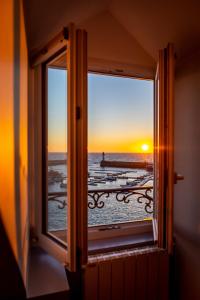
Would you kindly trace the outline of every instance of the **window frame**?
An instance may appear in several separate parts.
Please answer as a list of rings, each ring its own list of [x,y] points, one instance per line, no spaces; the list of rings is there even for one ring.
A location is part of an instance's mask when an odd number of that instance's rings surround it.
[[[42,172],[41,168],[43,161],[41,153],[43,142],[41,135],[41,123],[43,119],[41,115],[43,100],[43,88],[42,90],[43,76],[42,67],[43,63],[63,49],[66,48],[66,37],[62,38],[61,40],[59,35],[53,42],[53,48],[48,43],[47,48],[44,48],[44,52],[41,56],[42,52],[32,60],[32,65],[35,69],[29,70],[30,97],[33,103],[29,107],[33,107],[33,111],[29,111],[29,116],[31,119],[29,123],[29,131],[30,135],[28,144],[33,146],[35,151],[31,154],[30,161],[30,176],[29,180],[30,186],[30,191],[31,207],[30,214],[32,230],[31,237],[34,244],[37,239],[40,245],[63,263],[65,263],[67,254],[66,252],[66,248],[54,238],[45,235],[43,231],[44,227],[44,220],[42,221],[44,208],[43,209],[42,182]],[[126,75],[125,73],[121,74],[115,70],[108,73],[100,70],[94,70],[93,72],[90,65],[89,72],[113,76],[128,77],[139,79],[153,80],[155,85],[155,80],[154,76],[145,77],[130,76],[130,74]],[[170,208],[169,221],[166,215],[168,230],[167,235],[170,235],[169,239],[170,247],[172,247],[172,233],[173,207],[172,198],[166,206]],[[171,168],[170,179],[172,184],[173,171]],[[169,98],[172,97],[172,93],[173,81],[171,87]],[[154,87],[154,100],[155,98],[155,89]],[[172,196],[172,186],[170,192]],[[45,197],[45,207],[47,201]],[[172,70],[169,68],[171,75]]]
[[[55,56],[61,49],[66,48],[68,57],[67,62],[67,68],[70,74],[68,78],[68,90],[70,102],[68,105],[68,112],[73,115],[74,122],[73,127],[68,121],[68,128],[71,132],[70,137],[72,142],[68,148],[68,155],[70,147],[70,153],[73,158],[67,166],[71,174],[70,178],[75,178],[76,174],[76,159],[77,147],[84,147],[83,143],[76,144],[76,135],[80,134],[82,121],[78,122],[76,111],[77,105],[83,106],[85,97],[85,87],[88,87],[84,82],[87,78],[86,68],[87,64],[87,34],[85,30],[75,28],[74,24],[70,23],[68,28],[65,28],[44,47],[39,50],[31,59],[30,80],[31,91],[30,96],[34,104],[34,109],[29,111],[29,115],[31,119],[29,123],[29,131],[31,136],[29,138],[30,146],[35,148],[31,157],[30,178],[31,220],[31,232],[32,240],[62,262],[67,265],[68,270],[75,272],[79,265],[83,265],[87,263],[87,250],[83,254],[77,255],[78,248],[85,250],[87,241],[82,230],[76,230],[84,227],[83,212],[83,208],[81,205],[81,212],[77,210],[79,201],[76,196],[77,191],[74,188],[74,179],[70,180],[70,190],[68,190],[70,196],[70,209],[68,205],[68,227],[71,229],[67,232],[69,244],[68,251],[59,245],[55,241],[44,234],[42,220],[44,209],[43,201],[42,177],[44,173],[43,169],[44,154],[42,157],[42,148],[44,141],[41,131],[43,119],[42,116],[42,108],[44,96],[44,82],[43,71],[45,62]],[[81,213],[80,218],[77,217]],[[75,128],[75,133],[73,134]]]
[[[105,225],[96,225],[88,227],[88,242],[94,240],[98,240],[102,236],[102,232],[104,232],[104,239],[113,238],[111,237],[116,236],[116,232],[118,232],[118,236],[127,236],[127,223],[129,227],[129,235],[137,235],[139,230],[141,234],[141,228],[143,228],[144,238],[148,222],[148,228],[152,227],[152,234],[153,232],[153,227],[152,220],[143,220],[135,221],[131,221],[120,223]],[[45,162],[45,167],[43,170],[43,178],[42,180],[45,187],[42,200],[43,204],[42,208],[43,212],[42,214],[44,219],[43,221],[42,234],[49,238],[65,249],[67,249],[67,244],[62,240],[51,232],[47,231],[48,210],[47,207],[48,203],[47,178],[47,167]],[[63,50],[49,58],[48,61],[43,63],[43,69],[44,83],[43,88],[45,92],[43,92],[43,118],[45,119],[43,123],[43,138],[45,142],[48,128],[47,123],[47,98],[48,94],[47,90],[48,82],[48,78],[47,74],[48,64],[58,57],[63,55],[67,50]],[[117,77],[127,78],[141,80],[152,81],[153,85],[153,97],[154,99],[155,80],[151,78],[143,78],[134,76],[124,73],[122,74],[115,71],[108,73],[100,71],[94,70],[90,67],[88,70],[88,74],[96,74],[108,76]],[[44,143],[42,148],[44,162],[48,156],[45,150]],[[120,226],[120,229],[104,230],[109,226]],[[63,230],[58,231],[65,231],[67,237],[67,229]],[[89,255],[90,253],[89,247],[88,249]],[[134,242],[132,246],[134,247]],[[137,229],[140,227],[140,230]]]
[[[43,200],[44,193],[43,176],[44,165],[42,149],[43,149],[43,133],[41,129],[43,122],[43,101],[44,97],[43,92],[44,81],[43,74],[43,68],[42,64],[41,64],[30,70],[30,85],[33,85],[33,88],[31,89],[30,96],[34,104],[29,114],[30,119],[29,126],[30,137],[31,141],[29,142],[34,148],[31,159],[31,163],[32,167],[30,171],[29,177],[30,187],[33,186],[35,188],[31,188],[30,195],[31,202],[30,203],[30,211],[31,239],[31,243],[34,245],[38,245],[49,253],[62,263],[65,264],[67,260],[67,256],[66,249],[62,247],[57,243],[55,243],[55,240],[44,234],[44,221],[46,217],[44,214],[44,205],[46,205]]]
[[[67,245],[62,243],[58,238],[49,232],[48,231],[48,187],[48,152],[47,148],[48,130],[48,68],[49,64],[63,55],[67,55],[67,48],[65,47],[54,54],[46,61],[42,63],[42,120],[42,151],[41,149],[42,155],[42,234],[58,244],[58,245],[62,246],[66,249],[67,249]],[[61,69],[56,67],[55,67],[55,69]]]
[[[145,236],[145,225],[146,225],[148,221],[146,220],[141,220],[137,221],[131,221],[106,225],[99,225],[91,226],[92,235],[94,235],[94,232],[97,240],[100,238],[101,234],[99,234],[99,232],[106,227],[111,226],[119,225],[121,227],[120,230],[116,229],[121,237],[127,234],[122,232],[124,231],[125,233],[126,229],[126,225],[129,224],[130,228],[129,232],[132,234],[136,235],[138,232],[139,223],[141,226],[141,228],[144,228],[144,238]],[[130,74],[123,70],[119,70],[121,71],[119,72],[115,69],[111,70],[111,68],[109,72],[103,71],[97,68],[94,69],[91,64],[88,70],[88,73],[108,76],[125,78],[141,80],[150,81],[154,82],[153,83],[153,104],[155,100],[155,77],[148,77],[146,76],[142,77],[138,77],[134,75],[130,75]],[[105,239],[114,237],[109,233],[109,232],[109,230],[105,233]],[[153,232],[153,220],[149,220],[149,226],[151,222],[151,224],[152,230],[152,234]],[[115,234],[115,230],[113,229],[110,233],[113,232],[113,234]],[[88,231],[88,236],[89,234],[89,229]],[[134,242],[132,246],[134,247]],[[92,238],[89,239],[92,240]]]

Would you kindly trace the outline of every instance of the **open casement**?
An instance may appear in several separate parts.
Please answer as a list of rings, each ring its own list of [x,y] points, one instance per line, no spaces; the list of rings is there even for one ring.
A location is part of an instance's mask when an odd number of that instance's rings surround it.
[[[85,31],[77,29],[72,25],[69,26],[69,36],[67,46],[68,91],[68,174],[69,182],[67,190],[68,198],[68,234],[67,238],[68,244],[68,267],[70,271],[75,271],[79,268],[87,263],[87,191],[87,35]]]
[[[174,125],[174,54],[173,45],[169,44],[165,49],[159,51],[159,58],[155,81],[155,91],[154,126],[155,130],[154,141],[154,200],[154,238],[160,248],[167,248],[169,253],[171,254],[173,250],[173,197],[174,175],[174,164],[173,160],[174,150],[174,135],[173,131]]]
[[[66,233],[67,247],[65,259],[68,270],[74,272],[79,269],[87,263],[87,251],[88,247],[87,242],[87,154],[87,35],[86,31],[77,28],[71,23],[68,28],[66,28],[53,39],[32,58],[32,66],[37,73],[38,67],[43,73],[44,82],[46,82],[45,70],[50,61],[57,59],[58,66],[54,64],[55,68],[60,67],[67,70],[67,97],[66,101],[67,105],[67,171],[68,176],[67,187],[67,228]],[[45,100],[47,92],[47,82],[43,86],[42,99],[44,115],[43,127],[45,128],[42,139],[43,159],[43,175],[47,183],[47,159],[48,155],[47,128],[47,118],[45,114],[47,110],[47,100]],[[46,183],[43,183],[43,197],[46,201],[43,208],[42,219],[45,219],[41,230],[44,235],[48,237],[47,226],[47,218],[43,218],[47,214],[48,192],[45,188]],[[64,57],[62,53],[66,53]]]

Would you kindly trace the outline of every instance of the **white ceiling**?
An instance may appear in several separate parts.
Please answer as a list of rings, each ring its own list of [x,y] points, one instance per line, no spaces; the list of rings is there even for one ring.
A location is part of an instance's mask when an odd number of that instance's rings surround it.
[[[200,47],[200,0],[138,0],[140,1],[132,0],[113,0],[111,6],[111,10],[113,14],[118,20],[138,41],[149,54],[156,58],[158,49],[165,47],[168,42],[174,42],[178,56],[182,57],[189,54],[195,49]]]
[[[29,49],[32,50],[38,47],[47,41],[71,21],[77,24],[82,23],[88,19],[104,11],[109,11],[115,18],[132,36],[145,51],[156,61],[158,49],[165,47],[168,42],[174,42],[177,54],[179,58],[189,55],[200,48],[200,1],[196,0],[185,1],[171,0],[80,0],[24,0]]]
[[[43,44],[59,32],[60,32],[62,28],[71,22],[78,24],[82,22],[104,10],[107,9],[107,0],[46,0],[24,0],[26,22],[27,26],[28,41],[30,49],[31,50],[38,47]]]

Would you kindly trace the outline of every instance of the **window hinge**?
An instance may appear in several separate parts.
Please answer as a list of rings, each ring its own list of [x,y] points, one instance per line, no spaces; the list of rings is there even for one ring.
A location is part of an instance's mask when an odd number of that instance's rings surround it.
[[[76,109],[76,118],[78,121],[81,117],[81,111],[79,106],[77,106]]]
[[[65,40],[68,40],[69,38],[69,32],[67,27],[64,27],[63,30],[63,36]]]
[[[165,169],[164,174],[164,180],[167,187],[168,184],[168,169]]]

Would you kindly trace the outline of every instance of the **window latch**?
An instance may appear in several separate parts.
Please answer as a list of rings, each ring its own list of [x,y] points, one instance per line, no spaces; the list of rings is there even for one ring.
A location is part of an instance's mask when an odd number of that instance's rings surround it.
[[[111,226],[106,226],[99,229],[99,231],[103,231],[110,230],[120,229],[121,227],[118,225],[109,225]]]

